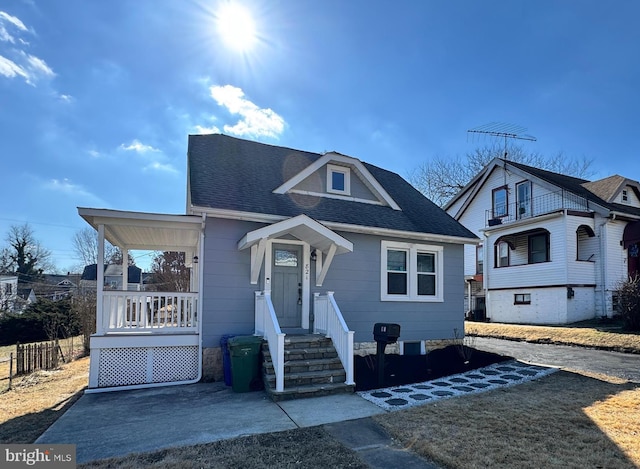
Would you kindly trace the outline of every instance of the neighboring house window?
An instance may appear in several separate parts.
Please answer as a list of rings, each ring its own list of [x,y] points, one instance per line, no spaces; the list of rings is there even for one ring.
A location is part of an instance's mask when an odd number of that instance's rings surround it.
[[[517,184],[516,187],[516,195],[517,215],[516,213],[518,219],[527,218],[532,216],[532,209],[531,186],[531,181],[525,181]]]
[[[350,195],[350,169],[347,167],[328,164],[327,167],[327,192],[337,194]]]
[[[540,234],[530,235],[528,241],[528,260],[529,264],[536,263],[547,262],[550,260],[549,251],[549,232],[545,232]]]
[[[589,226],[581,225],[576,229],[576,245],[577,249],[576,256],[576,261],[595,261],[596,251],[598,247],[598,243],[595,237],[595,233]]]
[[[5,285],[5,294],[8,295],[12,295],[12,284],[8,283],[6,284]]]
[[[503,217],[508,215],[508,197],[507,188],[508,187],[504,186],[493,190],[492,195],[492,207],[493,217],[496,218]]]
[[[478,245],[476,249],[476,274],[481,274],[484,272],[483,271],[484,250],[482,245]]]
[[[496,245],[496,252],[495,267],[505,267],[509,266],[509,243],[502,241]]]
[[[443,301],[443,247],[428,245],[382,241],[381,246],[381,300],[386,301]]]
[[[628,194],[627,190],[623,190],[622,193],[622,201],[627,202],[628,200]]]
[[[517,305],[526,305],[531,304],[531,295],[528,293],[524,294],[515,294],[514,297],[514,304]]]

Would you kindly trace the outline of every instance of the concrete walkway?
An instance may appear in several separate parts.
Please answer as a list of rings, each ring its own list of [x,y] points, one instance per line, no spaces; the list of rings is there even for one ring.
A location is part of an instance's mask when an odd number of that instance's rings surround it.
[[[236,393],[222,383],[200,383],[195,385],[173,386],[149,389],[84,395],[37,440],[38,444],[57,443],[76,444],[78,463],[128,454],[210,442],[248,435],[321,425],[346,446],[356,451],[371,468],[392,467],[402,461],[402,467],[432,469],[436,467],[413,453],[397,446],[380,426],[369,417],[385,412],[382,401],[375,404],[356,394],[347,394],[273,403],[264,392]],[[608,374],[640,383],[640,356],[573,347],[525,343],[476,337],[474,346],[479,349],[510,356],[526,362]],[[450,381],[442,391],[474,392],[461,388],[467,385],[485,388],[495,376],[481,376],[465,377],[466,383]],[[538,377],[539,367],[520,367],[513,374],[513,380],[519,382]],[[439,393],[423,387],[416,390],[416,395],[431,392],[429,402],[435,401]],[[406,394],[403,389],[390,389],[386,392]],[[385,408],[405,407],[396,403]],[[407,397],[391,395],[392,398],[402,398],[408,401]],[[517,373],[523,378],[514,380]],[[505,374],[511,371],[496,370]]]
[[[174,386],[140,390],[93,394],[85,394],[37,440],[37,444],[56,443],[77,444],[77,463],[134,453],[154,451],[159,449],[204,443],[246,435],[280,431],[364,418],[386,411],[354,394],[347,394],[275,403],[263,392],[235,393],[223,383],[199,383],[194,385]]]

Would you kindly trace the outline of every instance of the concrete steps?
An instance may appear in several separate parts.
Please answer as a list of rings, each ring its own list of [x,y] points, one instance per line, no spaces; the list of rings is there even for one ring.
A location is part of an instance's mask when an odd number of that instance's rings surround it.
[[[267,343],[263,343],[263,378],[266,391],[274,401],[321,396],[340,393],[354,393],[354,386],[345,384],[346,374],[331,340],[322,335],[285,335],[284,392],[275,391],[276,383],[275,373]]]

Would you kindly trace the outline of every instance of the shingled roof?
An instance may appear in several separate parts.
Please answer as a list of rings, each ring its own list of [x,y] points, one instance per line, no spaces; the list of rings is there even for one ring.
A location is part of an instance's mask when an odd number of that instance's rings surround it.
[[[506,163],[522,170],[545,181],[564,189],[597,204],[606,209],[611,211],[640,216],[640,209],[622,204],[608,202],[599,195],[605,195],[606,191],[610,191],[610,185],[619,181],[620,176],[609,177],[599,181],[592,182],[588,180],[560,174],[529,166],[511,161],[501,160]]]
[[[388,206],[370,204],[347,200],[298,194],[276,194],[272,191],[324,155],[245,140],[219,134],[189,135],[188,164],[190,188],[190,202],[193,207],[217,209],[290,217],[304,214],[320,222],[328,222],[473,239],[477,239],[475,235],[424,196],[397,174],[363,162],[365,167],[398,205],[402,210],[395,210]]]

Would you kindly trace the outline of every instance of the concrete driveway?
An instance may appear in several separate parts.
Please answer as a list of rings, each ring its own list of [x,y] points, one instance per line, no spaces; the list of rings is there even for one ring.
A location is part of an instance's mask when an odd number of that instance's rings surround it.
[[[605,351],[580,347],[543,344],[536,344],[490,338],[478,337],[472,339],[475,343],[475,348],[486,351],[510,356],[526,362],[554,366],[566,369],[593,372],[613,376],[636,383],[640,383],[640,355]]]

